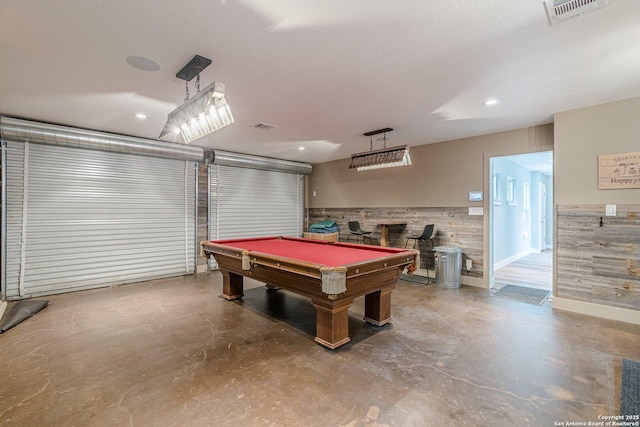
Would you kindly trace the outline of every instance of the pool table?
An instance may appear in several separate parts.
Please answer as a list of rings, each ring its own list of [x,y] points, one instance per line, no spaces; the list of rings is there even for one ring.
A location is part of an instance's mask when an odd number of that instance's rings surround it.
[[[232,300],[243,298],[243,277],[249,277],[273,287],[277,287],[309,297],[316,310],[316,342],[330,349],[335,349],[350,341],[348,330],[348,310],[355,297],[365,296],[365,321],[376,326],[386,325],[391,319],[391,294],[405,267],[412,271],[416,262],[417,251],[375,246],[286,237],[259,237],[200,242],[202,255],[214,257],[223,276],[223,299]]]

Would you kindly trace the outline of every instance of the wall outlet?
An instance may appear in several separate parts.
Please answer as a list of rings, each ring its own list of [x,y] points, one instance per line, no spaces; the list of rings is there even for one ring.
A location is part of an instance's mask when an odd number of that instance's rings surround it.
[[[483,215],[483,207],[468,207],[468,214],[471,215]]]
[[[468,271],[472,269],[472,261],[471,259],[467,259],[466,262],[466,270]]]
[[[606,209],[605,214],[607,216],[616,216],[617,214],[617,205],[606,205]]]

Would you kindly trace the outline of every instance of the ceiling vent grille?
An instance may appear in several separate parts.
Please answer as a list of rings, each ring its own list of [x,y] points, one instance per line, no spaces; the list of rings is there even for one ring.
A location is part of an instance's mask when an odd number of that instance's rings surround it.
[[[266,123],[259,123],[255,125],[254,126],[254,127],[259,129],[268,130],[275,128],[277,126]]]
[[[564,21],[581,15],[585,13],[596,11],[609,5],[610,0],[545,0],[543,3],[549,24],[550,25],[554,25]]]

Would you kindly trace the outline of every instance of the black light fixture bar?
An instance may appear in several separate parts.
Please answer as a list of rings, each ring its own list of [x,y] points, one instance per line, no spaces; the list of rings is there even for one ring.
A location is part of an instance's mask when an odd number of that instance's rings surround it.
[[[371,136],[383,133],[385,133],[393,131],[393,129],[391,128],[383,128],[385,129],[381,129],[364,133],[363,135],[366,136]]]
[[[203,57],[199,55],[195,55],[176,75],[176,77],[186,81],[190,81],[209,65],[211,64],[211,60],[207,58]]]

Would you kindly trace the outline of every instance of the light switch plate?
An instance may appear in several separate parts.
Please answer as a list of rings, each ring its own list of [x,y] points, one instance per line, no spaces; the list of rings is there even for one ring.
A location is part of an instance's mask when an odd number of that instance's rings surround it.
[[[468,207],[468,214],[471,215],[483,215],[483,207]]]
[[[616,216],[617,214],[617,205],[606,205],[606,209],[605,214],[607,216]]]

